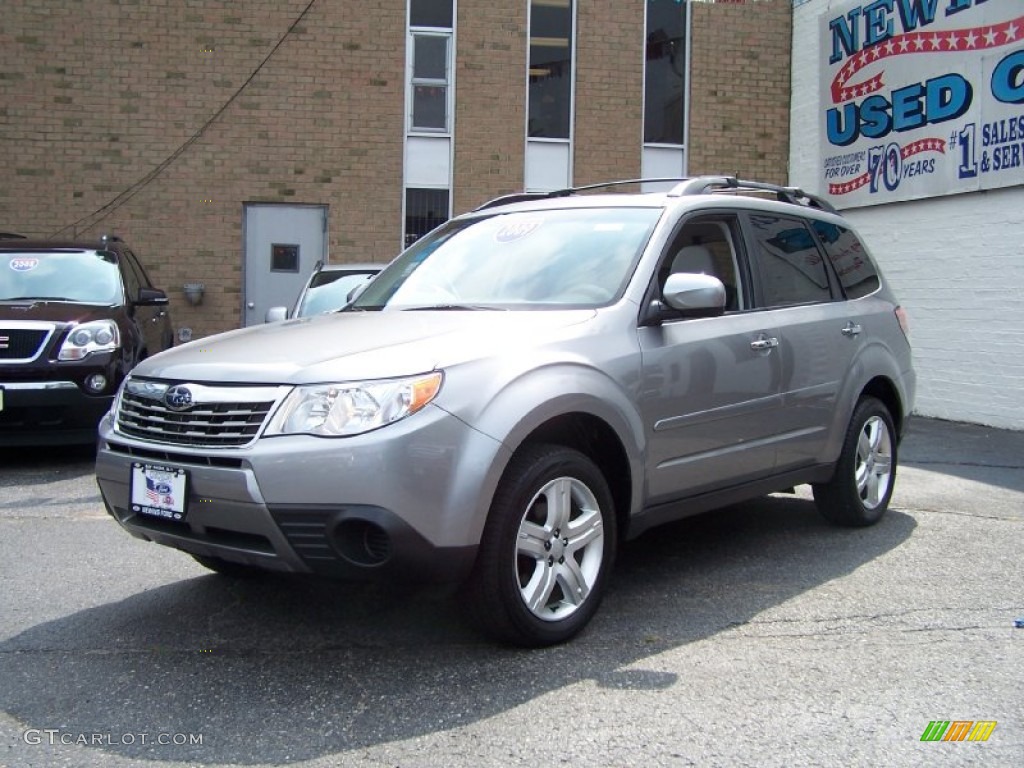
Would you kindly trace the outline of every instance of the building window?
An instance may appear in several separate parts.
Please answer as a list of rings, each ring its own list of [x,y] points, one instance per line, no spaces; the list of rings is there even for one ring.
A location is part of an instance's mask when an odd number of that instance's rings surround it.
[[[270,268],[272,272],[289,272],[298,273],[300,264],[299,253],[299,245],[287,244],[271,244],[271,266]]]
[[[646,56],[645,81],[644,142],[650,144],[684,145],[686,71],[688,58],[687,49],[687,4],[674,0],[646,0]]]
[[[450,34],[411,32],[412,61],[411,72],[411,115],[410,130],[447,132],[449,128],[449,89]]]
[[[450,133],[451,93],[452,26],[454,13],[452,0],[409,0],[409,57],[407,68],[409,79],[409,132]]]
[[[410,0],[409,7],[409,27],[420,27],[450,29],[453,27],[453,5],[452,0]]]
[[[421,237],[448,220],[449,216],[449,190],[443,189],[407,188],[405,204],[405,230],[404,243],[407,248]]]
[[[573,72],[573,15],[572,0],[531,0],[530,7],[528,136],[532,138],[570,139]]]

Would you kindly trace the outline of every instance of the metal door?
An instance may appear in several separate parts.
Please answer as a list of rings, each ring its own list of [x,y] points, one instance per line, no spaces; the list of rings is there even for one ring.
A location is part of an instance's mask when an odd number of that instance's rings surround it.
[[[246,204],[244,210],[244,293],[242,299],[242,325],[251,325],[265,322],[267,311],[272,306],[292,307],[317,262],[327,260],[327,205]]]

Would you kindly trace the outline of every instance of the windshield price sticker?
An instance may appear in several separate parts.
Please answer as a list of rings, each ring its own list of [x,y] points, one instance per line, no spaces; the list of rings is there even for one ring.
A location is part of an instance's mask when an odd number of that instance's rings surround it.
[[[497,231],[495,235],[495,240],[502,243],[510,242],[524,238],[530,235],[542,225],[544,220],[540,218],[517,219],[517,220],[503,224]]]
[[[39,265],[39,260],[35,258],[17,257],[10,259],[9,266],[13,271],[20,272],[26,272],[34,269]]]
[[[130,498],[132,512],[171,520],[180,521],[184,519],[186,511],[185,507],[187,496],[187,474],[185,469],[134,462],[132,466]]]

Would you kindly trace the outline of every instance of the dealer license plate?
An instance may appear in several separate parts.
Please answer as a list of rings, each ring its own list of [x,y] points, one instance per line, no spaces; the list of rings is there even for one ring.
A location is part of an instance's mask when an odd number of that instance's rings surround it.
[[[188,476],[186,470],[170,466],[133,462],[131,471],[130,494],[130,502],[132,512],[166,519],[180,521],[184,519],[186,511]]]

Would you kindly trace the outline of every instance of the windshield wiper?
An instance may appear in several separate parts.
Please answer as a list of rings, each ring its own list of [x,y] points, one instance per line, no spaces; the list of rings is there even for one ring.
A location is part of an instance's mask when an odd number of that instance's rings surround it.
[[[67,302],[72,301],[66,298],[50,296],[20,296],[18,297],[6,297],[0,298],[0,301],[56,301]]]
[[[492,306],[464,304],[438,304],[434,305],[430,305],[402,307],[401,311],[492,311],[499,308]]]

